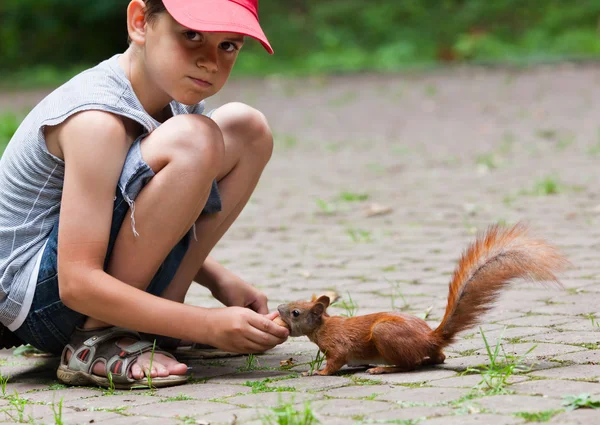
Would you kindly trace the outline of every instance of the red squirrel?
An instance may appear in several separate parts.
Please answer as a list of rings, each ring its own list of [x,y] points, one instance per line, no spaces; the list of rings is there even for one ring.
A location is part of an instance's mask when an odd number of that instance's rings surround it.
[[[555,274],[566,269],[571,264],[557,249],[541,240],[532,239],[527,235],[528,227],[519,223],[509,229],[492,224],[485,233],[479,235],[462,254],[449,285],[449,294],[445,314],[439,326],[433,331],[424,320],[414,316],[395,312],[384,312],[352,317],[330,316],[325,312],[330,303],[329,296],[321,296],[311,301],[298,301],[278,306],[279,317],[290,330],[290,336],[306,336],[319,347],[326,357],[326,368],[315,373],[321,375],[332,375],[346,364],[355,365],[387,365],[368,369],[368,373],[375,374],[411,371],[422,365],[442,364],[445,359],[443,349],[454,342],[457,334],[474,326],[497,298],[499,291],[507,286],[513,279],[524,278],[530,281],[552,282],[562,287]]]

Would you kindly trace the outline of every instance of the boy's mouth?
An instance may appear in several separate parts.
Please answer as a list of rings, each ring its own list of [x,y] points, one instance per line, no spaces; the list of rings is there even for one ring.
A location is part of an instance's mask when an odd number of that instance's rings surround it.
[[[212,86],[212,83],[209,82],[204,80],[195,78],[193,77],[189,77],[194,83],[202,87],[208,87]]]

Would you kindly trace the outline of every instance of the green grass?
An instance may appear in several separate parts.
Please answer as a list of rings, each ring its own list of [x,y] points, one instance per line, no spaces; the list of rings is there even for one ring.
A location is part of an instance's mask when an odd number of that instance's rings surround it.
[[[523,360],[529,353],[535,349],[536,345],[532,346],[526,353],[519,357],[507,355],[501,343],[505,327],[498,339],[493,350],[492,350],[482,329],[480,330],[486,349],[490,365],[486,365],[479,368],[467,368],[466,373],[473,373],[480,374],[482,379],[477,386],[476,389],[482,390],[489,394],[506,394],[508,391],[507,386],[509,385],[508,380],[513,374],[524,371],[530,370],[530,368],[523,365]],[[503,354],[503,360],[499,357],[501,349]]]
[[[2,392],[2,396],[5,397],[6,395],[6,391],[7,385],[9,381],[10,377],[9,376],[5,376],[0,374],[0,391]]]
[[[520,412],[514,413],[515,416],[523,418],[527,422],[547,422],[553,417],[559,413],[563,412],[563,410],[549,410],[537,412]]]
[[[351,317],[355,315],[358,309],[358,303],[357,305],[348,291],[348,300],[343,299],[340,301],[335,302],[337,303],[332,304],[332,306],[343,308],[345,311],[345,313],[342,313],[342,316]]]
[[[345,191],[340,193],[339,198],[342,201],[349,202],[364,201],[369,199],[369,194],[365,193],[361,193],[345,192]]]
[[[316,425],[321,423],[317,418],[308,401],[303,404],[303,408],[299,410],[295,409],[293,400],[286,403],[282,403],[281,398],[278,406],[271,409],[271,412],[261,418],[263,425]]]
[[[57,405],[56,403],[52,403],[52,408],[54,419],[54,424],[57,425],[63,425],[64,423],[62,419],[62,415],[63,413],[62,409],[63,405],[63,401],[64,397],[61,397],[61,398]]]
[[[278,378],[267,378],[263,380],[259,381],[246,381],[243,385],[249,387],[252,389],[251,393],[279,392],[294,392],[296,391],[295,387],[287,386],[272,387],[267,385],[267,384],[289,379],[296,378],[292,375],[284,377]]]
[[[560,182],[557,177],[552,176],[548,176],[544,178],[536,181],[533,188],[533,195],[544,196],[551,195],[560,193],[564,187]]]
[[[169,397],[165,399],[162,399],[161,402],[180,401],[184,401],[195,400],[194,398],[185,394],[182,393],[176,396],[170,397]]]
[[[266,369],[266,367],[260,366],[260,364],[257,356],[253,354],[249,354],[246,358],[245,363],[241,366],[238,369],[239,372],[246,372],[256,370],[261,370]]]
[[[368,243],[373,241],[372,233],[367,230],[356,228],[347,228],[346,232],[350,238],[354,243]]]
[[[593,398],[590,394],[586,393],[581,393],[577,395],[567,395],[563,396],[563,406],[565,406],[566,410],[569,411],[575,410],[581,408],[600,409],[600,398],[597,397]]]
[[[312,375],[315,371],[319,371],[322,365],[325,360],[325,353],[322,353],[320,349],[319,349],[314,359],[308,363],[310,367],[308,373],[310,375]]]

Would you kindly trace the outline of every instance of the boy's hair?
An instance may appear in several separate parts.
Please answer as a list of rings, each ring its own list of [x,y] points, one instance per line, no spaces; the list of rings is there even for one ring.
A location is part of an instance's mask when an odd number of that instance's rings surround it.
[[[145,9],[144,9],[146,21],[151,24],[158,14],[163,13],[161,12],[167,11],[165,7],[162,0],[144,0],[145,5]],[[131,44],[131,40],[128,35],[128,44]]]
[[[145,11],[146,21],[151,22],[155,18],[157,14],[164,12],[166,9],[164,5],[162,0],[144,0],[145,5]]]

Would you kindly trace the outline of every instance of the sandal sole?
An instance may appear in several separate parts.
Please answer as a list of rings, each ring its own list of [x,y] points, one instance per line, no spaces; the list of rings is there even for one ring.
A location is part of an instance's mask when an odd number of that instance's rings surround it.
[[[80,386],[95,385],[106,388],[112,388],[108,378],[90,374],[83,372],[70,370],[62,366],[57,369],[57,377],[60,382],[67,385]],[[189,376],[178,376],[174,376],[155,378],[151,379],[153,388],[158,388],[174,386],[184,384],[189,380]],[[113,383],[114,389],[141,389],[150,388],[150,383],[147,378],[133,381],[127,384]]]

